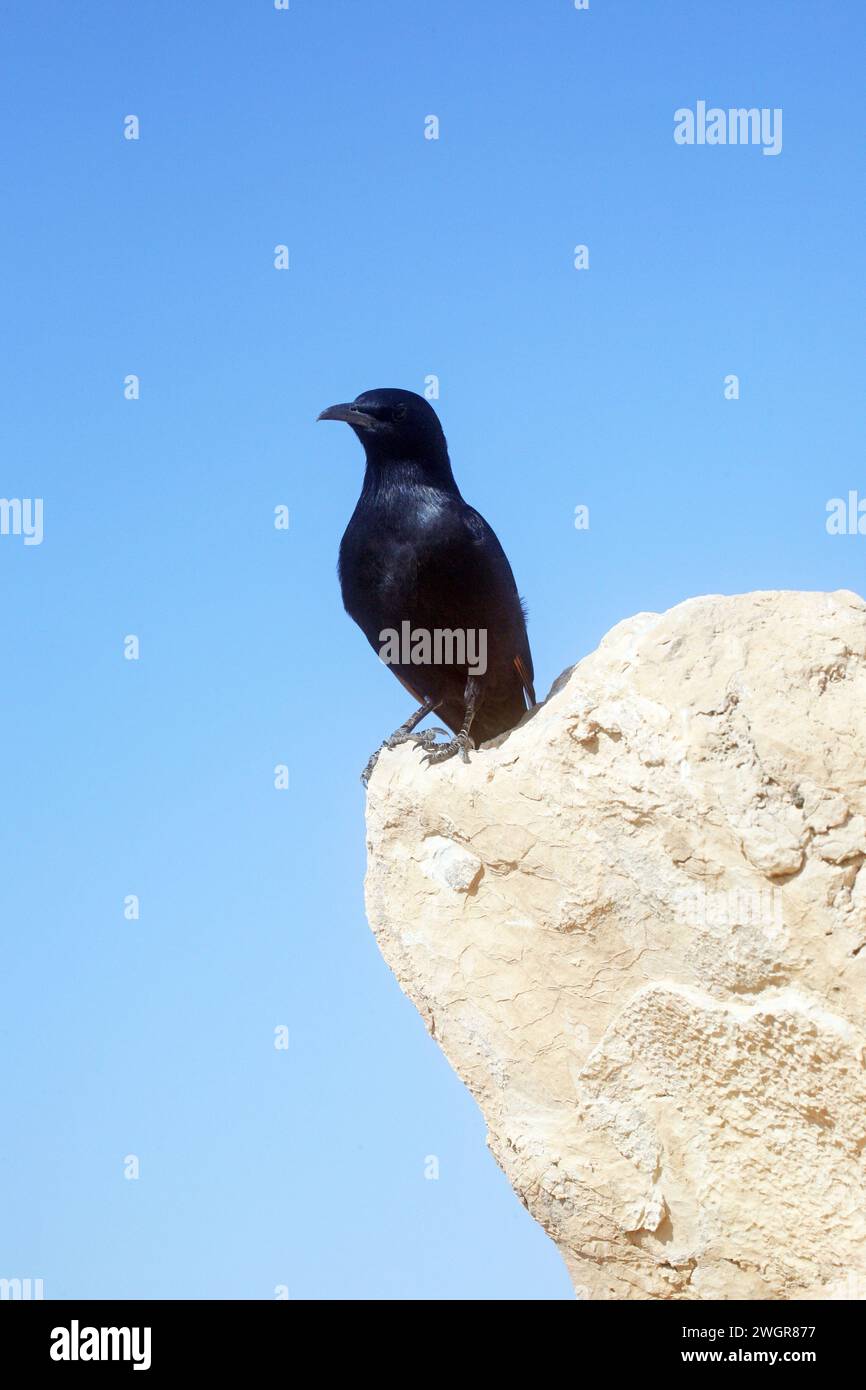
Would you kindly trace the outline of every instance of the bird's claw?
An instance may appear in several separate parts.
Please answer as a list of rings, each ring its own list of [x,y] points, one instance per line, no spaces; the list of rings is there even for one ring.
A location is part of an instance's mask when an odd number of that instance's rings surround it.
[[[437,736],[441,735],[447,738],[449,731],[438,727],[434,727],[422,731],[418,734],[411,735],[411,741],[418,747],[422,747],[428,750],[432,750],[438,746],[436,741]]]
[[[360,777],[362,785],[367,788],[371,776],[383,749],[394,749],[409,741],[416,746],[431,750],[438,748],[436,741],[437,734],[447,736],[448,730],[435,727],[416,733],[407,733],[399,732],[386,739],[370,757]]]
[[[360,776],[361,785],[366,789],[373,771],[378,761],[381,750],[381,747],[371,755]]]
[[[421,762],[431,766],[446,761],[459,753],[463,762],[469,764],[468,750],[476,748],[469,734],[461,732],[447,743],[437,746],[426,753]]]

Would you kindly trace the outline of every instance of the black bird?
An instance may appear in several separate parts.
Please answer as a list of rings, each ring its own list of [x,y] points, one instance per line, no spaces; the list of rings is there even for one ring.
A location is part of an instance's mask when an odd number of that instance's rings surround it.
[[[348,422],[365,448],[366,470],[360,498],[340,544],[339,573],[344,607],[420,707],[382,746],[392,748],[411,739],[425,748],[429,764],[441,762],[457,753],[468,763],[468,749],[512,729],[535,700],[525,612],[506,556],[492,528],[462,497],[452,473],[445,436],[435,411],[425,398],[408,391],[384,388],[363,393],[352,402],[328,407],[317,418]],[[422,719],[434,711],[456,736],[442,745],[434,742],[438,729],[413,734]],[[373,754],[361,776],[365,786],[381,749]],[[428,650],[417,636],[428,634]]]

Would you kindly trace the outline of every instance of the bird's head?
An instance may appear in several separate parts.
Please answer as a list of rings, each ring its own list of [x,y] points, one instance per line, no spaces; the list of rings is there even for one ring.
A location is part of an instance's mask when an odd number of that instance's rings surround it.
[[[399,461],[422,460],[447,454],[445,438],[437,414],[427,400],[413,392],[390,388],[380,388],[363,393],[350,403],[334,405],[321,412],[317,419],[343,421],[350,425],[364,446],[368,459]]]

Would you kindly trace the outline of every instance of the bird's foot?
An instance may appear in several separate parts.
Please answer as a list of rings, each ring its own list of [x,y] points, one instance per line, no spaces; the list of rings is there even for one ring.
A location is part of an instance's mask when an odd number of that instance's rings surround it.
[[[394,749],[403,744],[410,742],[425,749],[431,750],[438,747],[436,741],[437,735],[447,736],[448,730],[435,727],[416,733],[400,729],[383,742],[377,750],[372,754],[363,771],[360,778],[362,785],[366,788],[382,751],[386,749]]]
[[[439,727],[434,727],[422,731],[418,734],[414,734],[410,736],[412,742],[417,746],[422,747],[426,750],[431,750],[438,747],[437,736],[441,735],[447,738],[450,731]]]
[[[468,751],[475,748],[474,743],[468,733],[461,731],[458,735],[443,745],[437,745],[425,754],[423,762],[431,766],[448,760],[459,753],[464,763],[470,763]]]

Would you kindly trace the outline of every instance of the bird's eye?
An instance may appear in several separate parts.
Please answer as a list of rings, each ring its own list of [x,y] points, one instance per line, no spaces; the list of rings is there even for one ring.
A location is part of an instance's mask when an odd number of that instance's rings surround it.
[[[399,404],[392,409],[392,421],[398,421],[404,418],[406,414],[407,408],[405,404]]]

